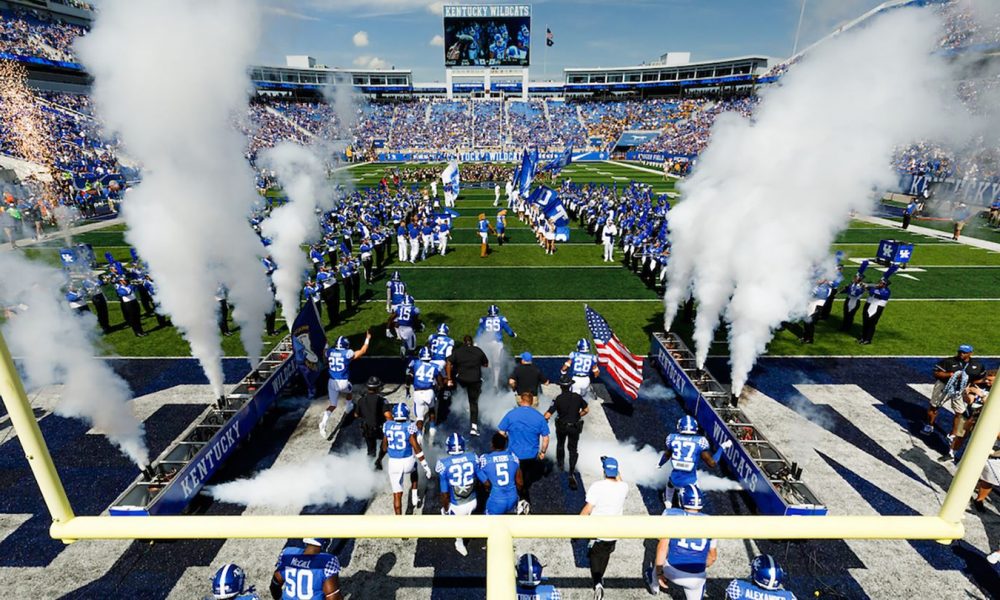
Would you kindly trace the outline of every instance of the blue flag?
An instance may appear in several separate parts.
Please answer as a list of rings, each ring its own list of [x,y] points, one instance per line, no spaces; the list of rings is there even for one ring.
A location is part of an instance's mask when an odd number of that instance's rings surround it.
[[[553,176],[557,176],[561,171],[565,167],[572,163],[572,157],[573,149],[572,145],[569,145],[562,154],[551,161],[543,167],[542,171],[552,171]]]
[[[556,228],[556,241],[568,241],[569,237],[569,218],[561,201],[558,196],[557,192],[545,186],[540,186],[528,197],[528,201],[539,206],[546,219],[552,221]]]
[[[307,302],[294,321],[291,331],[294,358],[299,372],[305,380],[310,398],[315,397],[317,383],[321,376],[326,373],[326,338],[315,303]]]
[[[441,179],[444,185],[444,191],[451,194],[458,196],[460,189],[460,172],[458,163],[455,161],[450,162],[441,175]]]
[[[525,150],[522,156],[522,160],[516,183],[518,186],[519,192],[522,197],[527,197],[530,191],[530,187],[536,173],[538,160],[538,152],[536,148],[530,151]]]

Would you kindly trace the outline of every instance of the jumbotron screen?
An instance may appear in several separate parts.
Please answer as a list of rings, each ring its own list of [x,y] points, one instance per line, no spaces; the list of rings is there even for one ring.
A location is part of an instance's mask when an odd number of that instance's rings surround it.
[[[479,67],[528,66],[530,49],[530,5],[449,5],[443,7],[444,25],[445,67]]]

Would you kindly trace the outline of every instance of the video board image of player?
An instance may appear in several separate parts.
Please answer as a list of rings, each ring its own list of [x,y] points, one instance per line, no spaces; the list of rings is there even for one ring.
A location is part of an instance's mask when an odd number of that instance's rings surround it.
[[[528,66],[530,47],[530,18],[506,18],[493,19],[473,18],[445,18],[445,50],[446,66]]]

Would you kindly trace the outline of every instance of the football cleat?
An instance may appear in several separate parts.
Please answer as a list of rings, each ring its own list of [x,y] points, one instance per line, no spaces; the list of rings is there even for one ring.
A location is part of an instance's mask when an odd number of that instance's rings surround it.
[[[660,590],[658,578],[656,575],[654,566],[651,564],[643,568],[643,578],[646,588],[650,595],[658,595]]]
[[[522,499],[517,502],[516,508],[516,515],[526,515],[530,514],[530,503],[526,500]]]

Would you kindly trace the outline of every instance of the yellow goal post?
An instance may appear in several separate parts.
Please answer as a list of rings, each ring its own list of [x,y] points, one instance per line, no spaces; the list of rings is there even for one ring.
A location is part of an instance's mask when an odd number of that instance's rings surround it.
[[[485,538],[487,542],[487,598],[509,600],[515,596],[513,538],[624,538],[802,539],[935,540],[945,543],[964,537],[963,518],[967,504],[1000,430],[1000,395],[995,387],[989,396],[939,513],[934,516],[714,516],[708,520],[658,516],[584,517],[574,515],[489,516],[477,515],[462,517],[431,515],[396,516],[386,515],[164,516],[135,517],[75,516],[5,342],[0,335],[0,395],[53,521],[49,535],[68,543],[85,539],[200,539],[326,537],[349,538]]]

